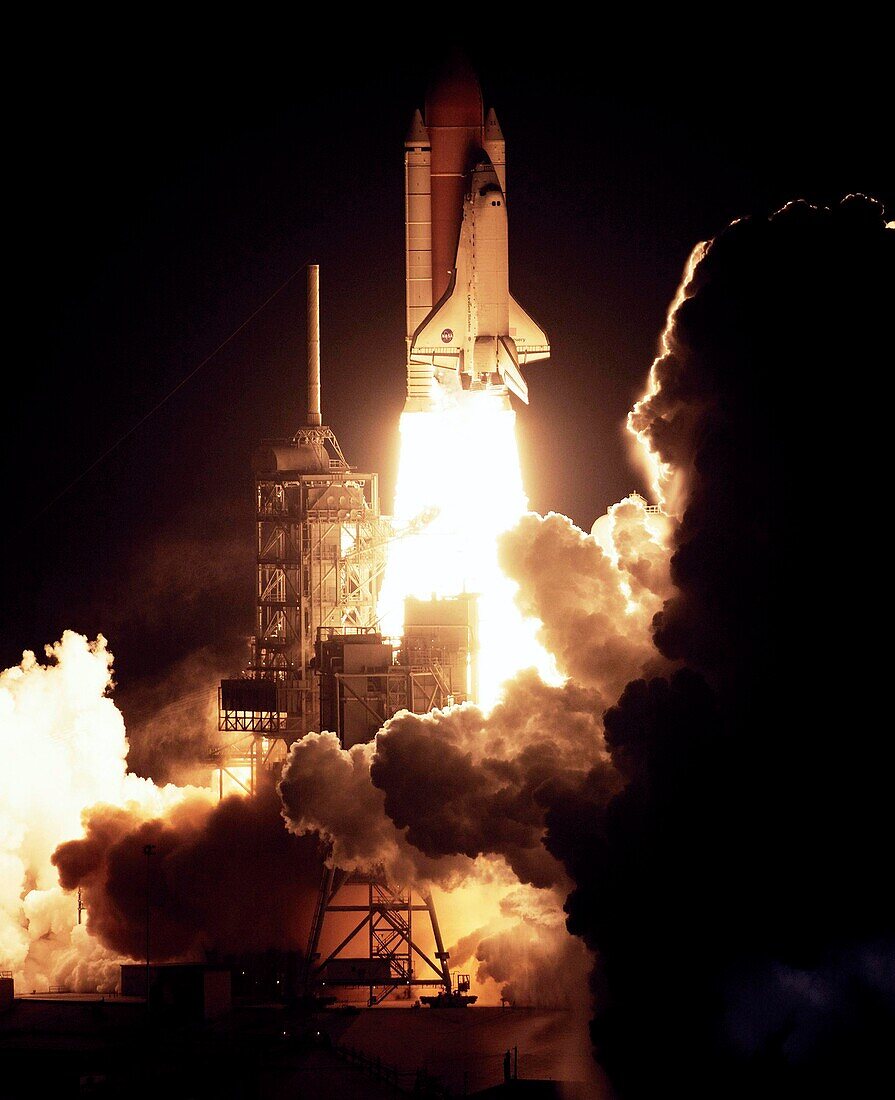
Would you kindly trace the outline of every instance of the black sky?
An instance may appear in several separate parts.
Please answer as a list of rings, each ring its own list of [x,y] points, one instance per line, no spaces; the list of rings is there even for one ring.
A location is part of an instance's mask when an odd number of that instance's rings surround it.
[[[389,45],[281,43],[274,57],[248,39],[242,52],[163,45],[177,36],[155,33],[151,41],[107,53],[85,35],[41,54],[6,139],[18,154],[10,216],[12,295],[3,459],[7,492],[0,619],[3,668],[70,628],[109,637],[124,690],[205,646],[233,653],[252,628],[251,450],[261,438],[288,434],[299,424],[304,388],[303,274],[164,407],[60,500],[48,503],[177,384],[293,272],[309,260],[322,264],[323,408],[352,464],[381,471],[386,508],[395,476],[397,421],[403,401],[403,137],[412,109],[421,104],[433,56],[401,39]],[[849,191],[868,191],[895,209],[883,94],[872,67],[847,81],[840,66],[784,56],[688,58],[672,51],[658,67],[604,41],[599,48],[570,32],[531,63],[519,64],[524,51],[483,44],[469,51],[507,137],[511,281],[514,294],[551,334],[553,359],[530,370],[531,406],[519,410],[519,434],[532,508],[565,512],[583,527],[632,488],[644,488],[627,458],[620,425],[641,388],[689,249],[737,216],[763,216],[795,197],[828,204]]]

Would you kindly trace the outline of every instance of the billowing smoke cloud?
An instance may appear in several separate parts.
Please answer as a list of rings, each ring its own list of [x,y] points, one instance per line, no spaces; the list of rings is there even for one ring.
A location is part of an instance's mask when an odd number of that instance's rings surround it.
[[[230,798],[218,803],[206,788],[162,787],[126,771],[128,745],[122,716],[110,697],[112,657],[102,637],[93,642],[68,631],[60,643],[47,649],[48,664],[40,665],[32,653],[0,676],[0,902],[0,969],[13,969],[18,989],[45,989],[50,985],[82,990],[115,988],[119,957],[141,957],[144,952],[147,886],[151,905],[152,953],[157,958],[200,957],[203,952],[305,948],[321,867],[316,838],[296,838],[283,828],[279,801],[271,788],[252,799]],[[85,912],[79,925],[76,892],[79,888]],[[148,843],[156,847],[148,865],[143,849]],[[265,897],[263,906],[248,904],[256,895]]]
[[[399,714],[378,735],[370,767],[370,780],[385,793],[384,810],[399,828],[405,828],[408,842],[431,858],[461,853],[469,857],[501,856],[520,881],[544,888],[564,882],[562,869],[542,845],[545,807],[553,790],[593,766],[603,766],[611,783],[611,769],[602,762],[601,698],[592,691],[570,683],[558,689],[546,686],[533,674],[523,674],[487,718],[477,707],[465,707],[423,715]]]
[[[501,999],[513,1005],[536,1005],[542,1007],[583,1009],[588,1007],[586,976],[594,961],[581,940],[570,936],[566,930],[562,902],[564,893],[521,887],[505,895],[500,904],[501,913],[516,920],[511,927],[489,932],[480,938],[475,950],[479,965],[477,975],[479,982],[491,979],[501,984]]]
[[[228,954],[265,950],[302,950],[306,947],[322,866],[316,837],[299,838],[284,830],[276,793],[270,786],[250,799],[235,795],[213,805],[205,798],[187,798],[161,818],[141,819],[121,806],[97,805],[84,812],[84,837],[62,844],[52,856],[64,889],[80,889],[89,914],[87,929],[107,948],[135,958],[144,953],[147,889],[149,894],[153,956],[160,960],[201,957],[210,951]],[[147,859],[145,845],[154,845],[154,853]]]
[[[489,923],[466,934],[451,951],[451,968],[463,967],[474,954],[479,989],[493,981],[513,1003],[581,1007],[586,996],[584,977],[590,968],[586,948],[567,933],[562,905],[570,884],[562,865],[543,845],[547,810],[590,776],[606,801],[620,784],[605,751],[601,720],[604,705],[597,691],[577,685],[547,686],[532,672],[518,676],[489,716],[471,704],[423,715],[399,713],[368,744],[342,751],[334,734],[309,735],[293,747],[279,788],[288,827],[298,833],[315,830],[332,842],[332,861],[341,867],[367,869],[383,866],[394,881],[463,890],[475,879],[496,884],[490,909],[473,903],[465,927],[481,916]]]
[[[868,664],[860,639],[869,636],[851,608],[855,562],[839,523],[839,488],[818,508],[819,498],[841,482],[828,474],[833,462],[849,470],[847,446],[866,431],[876,377],[893,358],[892,303],[895,299],[895,235],[884,229],[879,205],[853,196],[831,211],[794,203],[771,218],[737,222],[701,251],[669,324],[647,395],[630,422],[653,451],[659,491],[679,520],[670,573],[676,589],[655,619],[656,645],[683,668],[669,676],[631,682],[605,717],[607,747],[626,784],[608,803],[587,784],[548,814],[548,845],[577,884],[568,902],[570,925],[598,953],[596,1051],[621,1096],[656,1096],[674,1079],[691,1095],[861,1094],[886,1071],[886,1034],[895,1022],[895,922],[886,883],[893,842],[891,739],[859,718]],[[806,532],[791,540],[791,512],[804,512]]]
[[[51,857],[58,844],[81,834],[81,809],[102,800],[124,807],[134,819],[161,814],[190,792],[174,787],[161,788],[125,771],[127,744],[122,716],[107,694],[111,684],[111,655],[102,636],[90,644],[85,637],[67,631],[60,643],[47,648],[48,663],[42,666],[31,652],[25,653],[21,664],[0,674],[0,957],[0,969],[11,968],[21,989],[45,989],[51,984],[90,988],[110,985],[111,959],[77,922],[77,899],[61,891]]]
[[[539,638],[557,660],[560,670],[580,683],[596,688],[608,701],[615,698],[630,678],[663,666],[652,643],[650,623],[672,591],[668,571],[668,520],[664,516],[647,513],[643,499],[633,496],[614,506],[594,524],[592,535],[586,535],[564,516],[553,513],[546,517],[530,514],[501,540],[501,566],[521,586],[516,600],[525,614],[542,622]]]
[[[218,727],[218,687],[222,677],[230,674],[236,661],[224,659],[216,649],[205,647],[191,654],[166,671],[160,679],[150,682],[138,681],[131,689],[117,693],[117,702],[127,721],[129,749],[127,762],[129,770],[152,779],[157,783],[171,782],[207,785],[210,777],[212,752],[220,742]]]
[[[404,834],[384,812],[384,794],[370,782],[370,763],[375,751],[375,742],[343,750],[335,733],[308,734],[293,746],[278,787],[283,816],[290,831],[298,835],[317,834],[330,845],[330,862],[344,869],[372,871],[384,866],[392,881],[427,886],[436,883],[447,885],[455,884],[473,873],[472,861],[461,854],[451,860],[433,860],[409,844]]]
[[[400,881],[447,884],[472,873],[477,857],[502,858],[520,881],[544,888],[566,882],[562,867],[542,846],[546,809],[555,793],[593,768],[602,773],[609,790],[616,774],[605,760],[601,724],[602,700],[594,691],[569,683],[559,689],[545,685],[533,672],[521,675],[489,716],[471,704],[423,715],[401,712],[388,722],[372,743],[343,751],[333,734],[309,735],[293,748],[279,788],[288,825],[295,832],[317,831],[333,841],[333,861],[343,867],[371,867],[382,864]]]

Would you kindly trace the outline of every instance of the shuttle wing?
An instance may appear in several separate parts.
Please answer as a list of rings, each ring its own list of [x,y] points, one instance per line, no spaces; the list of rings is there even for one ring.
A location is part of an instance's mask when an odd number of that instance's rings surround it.
[[[518,368],[518,363],[513,339],[500,337],[498,351],[498,372],[501,378],[507,386],[519,399],[528,405],[529,401],[527,385]]]
[[[548,358],[550,354],[550,347],[547,335],[515,299],[510,294],[509,305],[509,319],[510,335],[515,342],[519,363],[523,365]]]

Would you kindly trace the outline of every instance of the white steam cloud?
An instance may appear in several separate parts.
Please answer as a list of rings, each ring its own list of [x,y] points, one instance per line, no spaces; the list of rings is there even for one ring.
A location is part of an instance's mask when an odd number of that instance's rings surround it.
[[[77,897],[62,891],[51,857],[59,843],[82,836],[82,812],[100,801],[126,807],[133,813],[148,817],[164,814],[189,790],[172,786],[161,788],[126,771],[127,743],[123,718],[108,694],[111,684],[112,656],[102,635],[94,642],[67,630],[60,642],[46,648],[47,664],[40,664],[32,652],[26,651],[20,664],[0,674],[0,863],[0,969],[12,969],[18,988],[45,990],[52,985],[76,989],[112,988],[116,982],[115,958],[88,935],[86,927],[77,923]]]

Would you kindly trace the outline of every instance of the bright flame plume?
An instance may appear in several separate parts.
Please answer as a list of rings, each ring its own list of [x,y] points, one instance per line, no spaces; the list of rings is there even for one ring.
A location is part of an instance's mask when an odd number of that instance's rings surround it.
[[[470,393],[446,408],[402,414],[400,425],[401,446],[394,515],[399,537],[392,543],[380,603],[383,632],[394,637],[402,634],[404,599],[410,595],[422,599],[472,593],[478,595],[478,635],[479,704],[487,710],[498,701],[504,683],[523,668],[535,667],[545,681],[561,682],[554,660],[537,640],[538,620],[523,617],[513,600],[518,586],[500,570],[496,540],[528,511],[515,432],[515,413],[501,400],[484,393]],[[414,533],[400,537],[401,532],[425,515],[434,517]]]

